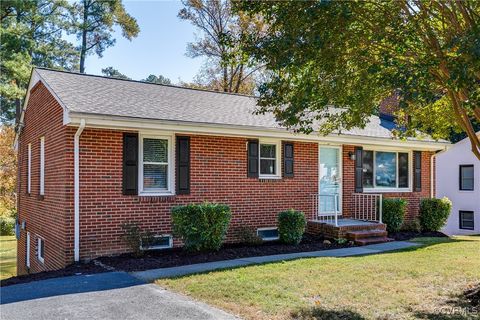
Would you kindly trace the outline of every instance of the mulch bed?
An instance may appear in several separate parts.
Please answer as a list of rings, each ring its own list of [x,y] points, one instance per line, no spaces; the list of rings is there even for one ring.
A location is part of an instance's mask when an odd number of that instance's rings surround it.
[[[97,265],[92,262],[88,263],[79,263],[70,265],[63,269],[52,271],[48,271],[27,275],[16,276],[2,280],[0,280],[0,287],[30,282],[34,281],[60,277],[77,275],[84,274],[92,274],[110,271],[102,267]]]
[[[392,238],[397,241],[404,241],[419,237],[449,237],[443,233],[439,232],[425,232],[405,231],[401,231],[399,232],[393,233],[389,233],[389,238]]]
[[[306,235],[300,244],[296,246],[283,244],[278,242],[268,242],[253,246],[234,244],[227,244],[216,252],[190,253],[186,252],[179,248],[164,250],[150,251],[141,257],[135,257],[131,254],[127,254],[111,257],[104,257],[97,259],[102,263],[115,269],[129,272],[134,271],[141,271],[151,269],[173,267],[208,262],[250,257],[290,253],[314,251],[334,249],[349,247],[353,246],[351,243],[339,244],[334,241],[325,244],[323,238]]]

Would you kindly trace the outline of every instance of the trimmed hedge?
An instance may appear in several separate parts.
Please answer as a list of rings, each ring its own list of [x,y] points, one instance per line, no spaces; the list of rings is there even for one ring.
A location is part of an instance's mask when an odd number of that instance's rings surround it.
[[[397,198],[384,198],[382,202],[383,211],[382,220],[387,226],[387,232],[396,232],[400,231],[400,229],[403,223],[406,212],[407,206],[407,201],[403,199]]]
[[[184,243],[184,249],[188,251],[200,251],[219,250],[222,245],[231,217],[231,211],[229,206],[223,204],[207,203],[201,204],[191,204],[183,206],[177,206],[172,208],[173,231],[174,235],[181,238]]]
[[[305,213],[291,209],[290,210],[281,212],[278,216],[278,229],[279,237],[280,241],[289,244],[299,244],[302,239],[305,230],[306,224]]]
[[[419,218],[422,230],[425,231],[439,231],[445,224],[449,216],[452,207],[452,203],[446,196],[441,199],[431,198],[426,198],[421,200],[420,207],[420,213]]]

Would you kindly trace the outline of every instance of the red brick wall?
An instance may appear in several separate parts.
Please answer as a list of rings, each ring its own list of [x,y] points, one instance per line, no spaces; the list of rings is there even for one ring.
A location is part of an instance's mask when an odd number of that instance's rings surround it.
[[[231,206],[233,214],[227,240],[236,242],[235,230],[240,226],[264,227],[275,226],[278,212],[291,208],[302,210],[310,217],[312,213],[312,202],[310,195],[318,192],[318,143],[295,142],[295,177],[277,180],[261,180],[247,177],[246,138],[191,135],[191,194],[167,197],[122,196],[122,131],[86,128],[81,136],[80,143],[80,253],[81,259],[90,259],[98,256],[121,253],[127,250],[121,238],[121,224],[125,222],[138,222],[143,228],[160,233],[171,233],[170,209],[173,205],[207,201],[225,203]],[[26,221],[27,230],[31,233],[31,272],[60,268],[73,262],[73,139],[77,128],[62,126],[62,108],[40,83],[32,90],[25,118],[25,126],[20,136],[19,155],[19,221]],[[389,193],[384,196],[406,198],[409,202],[409,219],[417,214],[419,200],[430,195],[430,153],[422,152],[422,192],[402,193]],[[354,162],[348,158],[348,152],[354,150],[354,146],[343,146],[343,210],[346,217],[352,212],[351,194],[354,190]],[[45,198],[39,197],[39,143],[41,135],[45,135]],[[25,244],[26,232],[22,230],[18,248],[18,270],[20,274],[25,273]],[[26,194],[27,178],[27,167],[26,156],[28,143],[32,143],[32,191],[30,195]],[[45,263],[40,263],[36,257],[36,241],[38,236],[45,238]]]
[[[430,197],[430,185],[431,163],[430,161],[432,152],[422,152],[422,162],[421,166],[422,170],[422,182],[421,180],[422,187],[421,192],[409,192],[387,193],[382,193],[383,197],[392,198],[402,198],[408,201],[408,210],[405,220],[411,220],[418,215],[420,199]],[[348,153],[353,152],[355,147],[350,145],[343,145],[343,213],[345,217],[352,217],[353,215],[354,201],[352,195],[354,192],[354,161],[350,159]],[[409,184],[413,184],[411,180]],[[410,171],[411,170],[411,163],[410,166]]]
[[[265,227],[276,225],[276,216],[280,211],[292,208],[302,210],[307,213],[311,211],[309,195],[317,192],[317,160],[318,154],[317,143],[305,143],[295,142],[295,177],[278,180],[261,180],[247,177],[246,139],[210,136],[191,136],[191,194],[165,197],[122,196],[122,131],[85,129],[81,137],[80,209],[81,225],[80,243],[82,259],[123,252],[127,250],[121,238],[121,224],[125,222],[137,222],[144,228],[160,233],[171,233],[170,211],[172,206],[194,202],[199,203],[205,201],[226,203],[231,207],[233,215],[228,234],[228,241],[235,241],[235,229],[240,226]],[[72,138],[75,131],[72,127],[68,135]]]
[[[19,222],[26,221],[26,230],[22,230],[18,245],[17,266],[19,274],[28,273],[25,266],[26,252],[26,231],[30,231],[31,241],[30,252],[31,272],[37,272],[45,270],[62,268],[68,261],[65,248],[67,236],[66,231],[66,218],[68,202],[67,190],[65,184],[70,178],[69,168],[70,164],[66,161],[67,156],[66,129],[63,125],[63,112],[61,107],[56,101],[43,84],[39,83],[32,89],[26,113],[24,117],[24,127],[20,135],[18,152],[19,158],[18,206]],[[39,194],[40,186],[40,136],[45,136],[45,196],[41,198]],[[31,194],[27,193],[27,151],[29,142],[32,146],[31,173]],[[37,240],[39,236],[45,239],[45,260],[42,264],[37,258]]]

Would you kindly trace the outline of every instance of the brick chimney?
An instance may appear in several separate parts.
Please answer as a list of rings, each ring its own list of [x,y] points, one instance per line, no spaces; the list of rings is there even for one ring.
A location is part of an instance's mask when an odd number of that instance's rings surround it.
[[[395,117],[394,113],[399,109],[399,97],[397,92],[393,93],[393,94],[386,98],[380,103],[379,108],[379,115],[380,117],[390,121],[394,121]]]

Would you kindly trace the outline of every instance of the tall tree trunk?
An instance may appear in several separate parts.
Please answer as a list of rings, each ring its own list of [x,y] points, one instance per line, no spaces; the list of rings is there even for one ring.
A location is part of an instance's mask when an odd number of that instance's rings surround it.
[[[235,88],[234,92],[237,93],[239,92],[240,86],[243,81],[243,71],[244,65],[242,64],[244,63],[240,64],[239,74],[238,74]]]
[[[88,12],[88,5],[86,0],[84,0],[83,3],[83,14],[82,35],[82,42],[80,56],[80,73],[85,73],[85,64],[86,52],[87,42]]]
[[[224,92],[228,92],[228,73],[227,66],[224,66],[223,69],[223,88]]]

